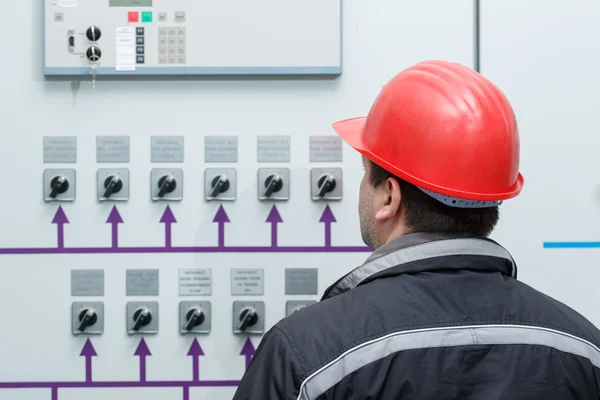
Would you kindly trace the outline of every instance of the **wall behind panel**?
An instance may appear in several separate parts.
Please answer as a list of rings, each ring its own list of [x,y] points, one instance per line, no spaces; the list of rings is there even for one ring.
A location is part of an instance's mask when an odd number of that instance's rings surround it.
[[[597,284],[600,279],[600,249],[557,249],[543,248],[543,242],[600,241],[600,188],[597,175],[600,169],[598,123],[600,79],[600,60],[594,50],[600,33],[600,3],[592,0],[527,0],[481,0],[481,72],[494,81],[503,89],[515,108],[520,126],[522,155],[521,162],[525,185],[522,196],[503,205],[501,223],[495,237],[512,250],[520,269],[520,279],[574,307],[599,326],[600,316],[596,306],[600,300]]]
[[[148,246],[164,244],[164,227],[157,222],[165,206],[148,201],[150,135],[175,134],[185,135],[185,200],[171,206],[179,222],[173,228],[173,245],[211,245],[216,239],[216,228],[211,221],[217,206],[202,200],[203,136],[210,134],[239,134],[239,200],[225,206],[232,222],[226,226],[226,243],[233,245],[268,245],[269,227],[264,221],[269,207],[256,201],[256,134],[288,134],[292,136],[293,195],[289,202],[279,207],[285,221],[279,229],[279,245],[309,245],[323,242],[323,226],[317,222],[323,205],[310,202],[308,195],[308,135],[332,133],[330,124],[337,119],[365,114],[378,91],[394,73],[419,61],[436,57],[472,65],[473,47],[472,0],[451,1],[437,0],[348,0],[344,2],[344,74],[337,80],[307,80],[237,79],[98,81],[95,94],[89,81],[44,80],[41,75],[40,0],[25,0],[5,9],[0,30],[7,37],[20,39],[0,41],[2,54],[11,56],[0,67],[0,85],[2,89],[0,165],[0,181],[13,180],[13,195],[3,197],[1,212],[0,247],[29,247],[56,246],[56,227],[49,223],[57,207],[41,202],[42,135],[74,135],[78,136],[77,201],[64,207],[71,223],[64,228],[67,246],[110,246],[110,227],[105,222],[110,206],[98,204],[95,195],[95,135],[126,134],[131,135],[131,200],[119,208],[125,222],[119,227],[122,246]],[[244,365],[239,352],[244,340],[231,334],[230,268],[265,267],[265,297],[268,326],[276,322],[284,314],[283,269],[287,267],[319,267],[319,291],[365,259],[366,254],[325,255],[321,254],[281,255],[198,254],[144,255],[111,255],[0,256],[0,319],[2,323],[0,381],[84,380],[83,360],[79,355],[83,341],[70,335],[69,271],[74,268],[103,268],[106,272],[105,304],[107,315],[105,334],[93,341],[99,356],[94,359],[94,380],[136,380],[139,376],[137,359],[132,356],[139,339],[126,336],[124,325],[125,285],[125,268],[158,268],[160,272],[160,330],[158,336],[146,338],[153,354],[148,361],[148,379],[190,379],[191,361],[186,355],[190,341],[177,333],[177,269],[199,267],[213,268],[213,332],[200,340],[206,356],[201,359],[203,379],[240,379]],[[360,236],[356,210],[358,184],[362,174],[359,157],[347,148],[344,153],[344,201],[331,205],[338,221],[333,228],[333,244],[359,245]],[[59,398],[125,399],[124,391],[75,389],[60,394]],[[228,398],[233,389],[195,389],[191,399]],[[170,390],[127,391],[128,398],[145,395],[148,400],[179,397]],[[0,398],[48,399],[48,391],[0,392]],[[31,315],[23,310],[38,310],[44,305],[35,329],[31,328]]]

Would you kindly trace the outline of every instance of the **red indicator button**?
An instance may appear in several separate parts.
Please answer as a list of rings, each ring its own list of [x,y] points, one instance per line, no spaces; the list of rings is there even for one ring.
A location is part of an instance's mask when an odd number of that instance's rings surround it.
[[[139,22],[139,13],[134,11],[130,12],[128,12],[128,22],[132,23],[136,23]]]

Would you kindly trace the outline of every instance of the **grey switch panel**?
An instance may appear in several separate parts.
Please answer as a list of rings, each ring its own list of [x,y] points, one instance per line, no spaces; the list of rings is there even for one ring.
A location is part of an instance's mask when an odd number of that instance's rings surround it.
[[[299,301],[295,300],[290,300],[286,302],[286,316],[289,316],[295,312],[299,310],[308,306],[316,303],[316,301],[312,300]]]
[[[76,192],[76,173],[74,169],[46,169],[44,171],[43,178],[44,200],[48,202],[53,201],[74,201]]]
[[[238,334],[260,334],[264,333],[265,327],[265,304],[261,301],[237,301],[233,303],[233,333]]]
[[[179,307],[180,334],[198,334],[200,333],[205,334],[210,333],[211,327],[211,303],[207,301],[181,301]]]
[[[177,201],[182,200],[183,194],[183,169],[153,169],[151,172],[151,197],[153,201]]]
[[[315,168],[311,170],[311,196],[313,200],[341,200],[343,191],[342,188],[342,168]]]
[[[130,182],[128,169],[99,169],[97,173],[97,188],[99,201],[127,201],[129,198],[129,184]]]
[[[103,333],[104,329],[104,306],[102,302],[74,302],[71,307],[72,333],[75,335],[89,334],[90,335],[98,335]]]
[[[258,197],[260,201],[269,200],[279,200],[281,201],[288,200],[290,196],[290,172],[288,168],[260,168],[258,171]]]
[[[234,201],[236,197],[236,170],[232,168],[209,168],[205,170],[205,197],[207,201],[215,200]]]
[[[157,302],[128,302],[126,306],[126,321],[127,331],[129,335],[142,334],[154,334],[158,333],[159,311]]]

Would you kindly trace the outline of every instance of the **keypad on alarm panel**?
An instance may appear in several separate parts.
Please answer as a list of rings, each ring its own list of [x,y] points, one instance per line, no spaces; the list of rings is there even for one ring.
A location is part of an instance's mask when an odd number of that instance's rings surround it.
[[[184,64],[186,61],[186,32],[185,27],[158,27],[159,53],[159,64]]]

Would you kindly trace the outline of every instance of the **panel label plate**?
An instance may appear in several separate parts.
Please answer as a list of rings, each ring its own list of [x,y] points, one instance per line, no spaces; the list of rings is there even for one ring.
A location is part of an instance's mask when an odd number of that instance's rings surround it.
[[[151,139],[151,162],[184,162],[184,136],[153,136]]]
[[[129,136],[97,136],[97,163],[128,163],[130,160],[130,140]]]
[[[126,296],[155,296],[159,294],[159,273],[158,269],[151,270],[147,269],[139,270],[126,270]]]
[[[232,269],[231,276],[231,289],[232,295],[264,295],[264,269]]]
[[[212,273],[210,269],[179,269],[179,296],[210,295],[212,294]]]
[[[238,140],[237,136],[206,136],[204,146],[205,158],[205,162],[237,162],[238,156]]]
[[[71,296],[104,296],[104,270],[71,270]]]
[[[310,136],[310,162],[342,162],[343,156],[342,139],[338,136],[328,135],[330,136]]]
[[[77,157],[77,136],[44,136],[43,141],[43,159],[44,163],[76,163]]]
[[[293,268],[285,270],[285,295],[313,295],[318,294],[318,270],[315,268]]]
[[[259,136],[257,139],[257,162],[290,162],[290,153],[291,141],[290,136]]]

